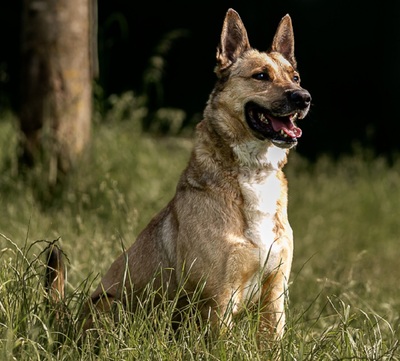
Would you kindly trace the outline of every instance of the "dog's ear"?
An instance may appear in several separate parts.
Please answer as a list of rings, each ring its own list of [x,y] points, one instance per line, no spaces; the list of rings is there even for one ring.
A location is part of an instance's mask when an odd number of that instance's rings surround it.
[[[272,44],[271,51],[279,52],[292,64],[295,69],[297,65],[294,53],[294,36],[291,18],[287,13],[281,20],[276,31]]]
[[[239,15],[235,10],[229,9],[226,14],[221,35],[220,43],[217,49],[217,68],[216,70],[217,74],[221,71],[227,68],[237,60],[244,52],[250,48],[250,45],[248,39],[247,32]]]

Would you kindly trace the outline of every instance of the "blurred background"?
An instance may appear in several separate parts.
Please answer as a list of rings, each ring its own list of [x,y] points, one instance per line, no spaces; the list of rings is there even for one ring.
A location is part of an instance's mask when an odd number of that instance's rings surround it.
[[[164,1],[98,0],[98,47],[99,73],[93,90],[98,113],[105,113],[110,106],[110,96],[130,91],[147,96],[150,114],[160,108],[182,109],[180,128],[192,128],[200,117],[215,80],[213,72],[216,48],[226,10],[231,7],[238,11],[247,28],[251,45],[261,50],[268,49],[279,20],[288,12],[292,17],[296,42],[296,54],[303,85],[313,95],[313,105],[308,118],[300,124],[303,131],[303,138],[298,147],[298,152],[312,160],[323,152],[335,156],[348,152],[359,146],[371,149],[377,154],[390,156],[399,150],[400,119],[397,113],[400,73],[398,69],[400,58],[399,1],[366,2],[361,0],[346,1],[298,0],[272,1],[218,1],[212,2]],[[9,1],[0,3],[0,93],[1,109],[17,111],[20,104],[20,78],[22,1]]]

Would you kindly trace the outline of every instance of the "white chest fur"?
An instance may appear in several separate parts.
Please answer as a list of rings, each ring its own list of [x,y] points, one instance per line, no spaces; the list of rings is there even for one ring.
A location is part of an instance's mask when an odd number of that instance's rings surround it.
[[[254,177],[244,176],[240,178],[239,183],[241,188],[244,201],[244,213],[247,226],[244,233],[246,239],[254,245],[254,261],[258,263],[258,270],[253,276],[249,278],[243,289],[243,297],[242,301],[249,300],[253,300],[259,297],[261,289],[261,282],[266,274],[270,274],[278,270],[285,261],[283,258],[284,253],[288,254],[284,248],[287,246],[286,242],[282,242],[278,237],[276,221],[276,214],[280,205],[279,200],[281,193],[282,184],[275,171],[262,173],[258,175],[262,177]]]
[[[244,237],[254,245],[254,261],[258,263],[259,271],[250,278],[244,288],[244,300],[250,300],[259,295],[260,287],[260,282],[264,275],[278,270],[285,261],[282,254],[289,255],[287,241],[279,238],[281,233],[277,233],[277,213],[287,211],[278,208],[287,202],[279,202],[282,195],[282,187],[286,187],[279,176],[279,165],[286,155],[281,149],[273,148],[262,149],[251,144],[246,144],[245,150],[243,145],[235,149],[239,160],[243,165],[238,179],[244,202],[243,207],[246,226]],[[292,233],[287,223],[285,231]],[[249,156],[244,157],[245,153]]]
[[[245,236],[253,243],[259,247],[261,251],[269,251],[276,237],[274,230],[275,226],[275,216],[278,210],[278,203],[281,193],[281,183],[275,171],[261,171],[255,175],[243,175],[239,177],[239,182],[242,192],[244,203],[244,213],[247,225],[245,232]]]
[[[238,178],[244,202],[244,213],[247,225],[245,236],[253,243],[259,247],[261,252],[270,252],[271,248],[277,236],[274,231],[275,225],[275,218],[279,206],[278,202],[282,193],[282,182],[278,175],[280,171],[280,164],[286,157],[286,151],[259,141],[251,141],[239,145],[234,148],[235,153],[241,166],[241,170]],[[265,256],[260,258],[263,262]]]

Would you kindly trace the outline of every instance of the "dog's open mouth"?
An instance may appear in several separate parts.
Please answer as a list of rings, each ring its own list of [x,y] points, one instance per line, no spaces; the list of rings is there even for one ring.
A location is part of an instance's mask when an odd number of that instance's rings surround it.
[[[299,112],[293,112],[287,115],[281,116],[273,115],[266,109],[250,101],[245,107],[246,121],[257,137],[262,140],[267,139],[271,140],[276,146],[283,148],[290,148],[297,144],[297,138],[301,137],[302,133],[301,129],[296,126],[295,122],[299,116]]]

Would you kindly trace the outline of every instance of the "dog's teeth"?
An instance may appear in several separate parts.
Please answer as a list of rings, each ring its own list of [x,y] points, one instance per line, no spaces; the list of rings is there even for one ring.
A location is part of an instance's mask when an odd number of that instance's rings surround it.
[[[294,121],[298,118],[298,113],[296,113],[291,116],[291,120]]]
[[[268,120],[263,113],[259,113],[259,119],[264,122],[268,124]]]

